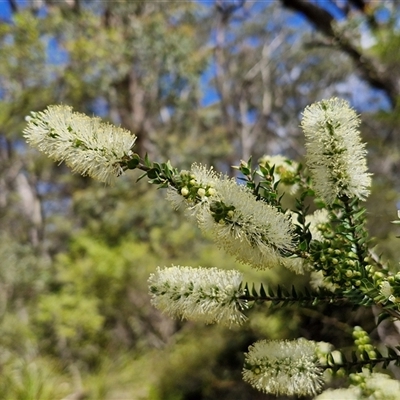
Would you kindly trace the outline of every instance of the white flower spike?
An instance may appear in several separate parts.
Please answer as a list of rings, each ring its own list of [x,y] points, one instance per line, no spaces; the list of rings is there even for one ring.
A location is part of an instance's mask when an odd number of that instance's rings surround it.
[[[318,396],[313,399],[314,400],[350,400],[359,400],[366,399],[362,396],[361,389],[356,387],[355,387],[351,387],[349,388],[333,389],[329,389],[325,391]]]
[[[166,197],[177,207],[183,205],[189,209],[192,215],[196,217],[200,229],[212,235],[217,245],[235,257],[239,261],[261,269],[272,267],[281,264],[300,274],[303,269],[293,263],[287,263],[280,253],[289,252],[293,249],[293,232],[294,228],[288,216],[262,201],[257,201],[252,193],[244,185],[238,185],[234,179],[217,173],[210,169],[194,164],[190,172],[186,172],[190,187],[183,193],[172,187]],[[197,196],[188,197],[184,195],[192,192]],[[198,193],[199,188],[203,188],[202,194]]]
[[[197,268],[177,266],[162,269],[158,268],[156,272],[150,275],[149,281],[149,289],[152,296],[152,304],[158,309],[173,317],[191,320],[197,320],[208,324],[219,323],[229,326],[242,324],[246,318],[242,311],[248,307],[246,300],[239,298],[244,294],[244,290],[241,286],[242,280],[242,274],[235,270],[222,270],[215,268]]]
[[[73,112],[70,106],[49,106],[46,110],[39,112],[32,112],[30,116],[26,117],[28,124],[23,133],[28,143],[32,146],[43,152],[56,161],[65,162],[73,171],[85,176],[87,175],[102,182],[110,183],[123,172],[121,165],[133,154],[132,150],[136,137],[126,130],[107,123],[102,122],[100,118],[90,118],[84,114]]]
[[[243,379],[257,389],[266,393],[270,393],[276,395],[295,395],[302,396],[315,395],[320,392],[323,384],[323,370],[318,360],[318,353],[319,347],[317,342],[309,341],[303,338],[291,341],[269,341],[263,340],[255,343],[249,347],[249,351],[245,356],[245,366],[243,372]]]
[[[358,129],[360,121],[356,113],[345,100],[334,98],[328,100],[324,100],[307,107],[304,112],[301,124],[306,139],[307,161],[313,180],[315,191],[327,204],[332,204],[337,197],[346,196],[350,198],[356,197],[364,201],[369,194],[369,188],[371,184],[371,174],[367,172],[366,155],[365,145],[361,141]]]

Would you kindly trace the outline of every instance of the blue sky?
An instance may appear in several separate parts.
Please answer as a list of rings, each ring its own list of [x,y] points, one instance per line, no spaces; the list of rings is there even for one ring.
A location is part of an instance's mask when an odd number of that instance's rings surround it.
[[[4,0],[0,0],[0,18],[3,19],[9,19],[9,18],[11,14],[9,3],[8,1]]]

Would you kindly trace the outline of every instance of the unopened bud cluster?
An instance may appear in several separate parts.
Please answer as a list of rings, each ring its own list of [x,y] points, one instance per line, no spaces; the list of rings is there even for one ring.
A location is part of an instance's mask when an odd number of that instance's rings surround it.
[[[351,244],[343,237],[337,237],[332,240],[325,240],[324,242],[314,243],[313,259],[316,270],[322,271],[324,277],[334,284],[343,285],[348,288],[353,287],[360,287],[362,275],[360,262],[357,255],[353,250]]]
[[[214,183],[212,182],[206,183],[198,182],[195,175],[189,171],[185,170],[182,170],[179,175],[174,177],[174,182],[179,193],[181,195],[187,200],[192,203],[195,204],[204,199],[212,196],[215,194]]]
[[[174,185],[169,189],[167,197],[177,208],[183,205],[196,220],[201,230],[212,235],[217,244],[239,261],[262,269],[281,264],[290,269],[297,270],[302,268],[287,261],[281,254],[291,254],[294,247],[293,226],[289,216],[267,203],[256,198],[247,186],[238,184],[235,179],[215,173],[213,169],[194,164],[190,172],[185,171],[173,178]]]
[[[364,359],[364,354],[367,353],[369,359],[375,359],[377,356],[374,346],[371,343],[368,333],[359,326],[355,326],[353,332],[354,343],[357,348],[357,352],[359,353],[361,359]]]
[[[216,182],[213,181],[214,175],[211,170],[208,176],[204,173],[200,175],[201,179],[196,179],[196,174],[190,171],[182,170],[179,175],[174,177],[175,187],[180,195],[191,205],[195,205],[205,201],[209,201],[209,211],[216,223],[223,224],[232,221],[235,211],[235,207],[232,205],[226,205],[223,201],[216,198],[212,202],[211,197],[215,196],[217,192],[216,187]]]

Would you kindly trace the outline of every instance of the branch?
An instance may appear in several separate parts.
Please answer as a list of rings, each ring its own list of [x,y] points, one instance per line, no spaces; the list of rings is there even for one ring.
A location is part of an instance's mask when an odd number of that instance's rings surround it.
[[[321,8],[314,4],[300,0],[281,0],[284,6],[302,14],[320,31],[326,35],[332,37],[334,36],[334,32],[332,26],[332,24],[335,20],[333,16],[329,12],[322,8]]]
[[[297,303],[304,306],[314,306],[320,303],[337,304],[343,305],[349,301],[342,293],[336,294],[328,292],[322,293],[311,292],[305,287],[301,293],[293,285],[290,291],[282,286],[278,285],[276,290],[274,291],[271,287],[265,288],[261,282],[259,290],[257,290],[254,283],[250,288],[248,282],[244,286],[244,294],[240,297],[242,300],[258,302],[270,302],[274,305],[289,305]]]
[[[18,11],[18,6],[16,0],[8,0],[9,5],[13,14],[17,13]]]
[[[347,38],[336,31],[333,25],[335,19],[331,13],[315,4],[301,0],[280,0],[284,6],[304,15],[309,22],[319,31],[332,40],[332,44],[337,46],[343,51],[350,56],[366,81],[373,87],[382,90],[386,93],[390,100],[392,107],[396,106],[396,101],[400,92],[399,84],[396,76],[386,71],[384,65],[379,64],[376,60],[367,57]]]

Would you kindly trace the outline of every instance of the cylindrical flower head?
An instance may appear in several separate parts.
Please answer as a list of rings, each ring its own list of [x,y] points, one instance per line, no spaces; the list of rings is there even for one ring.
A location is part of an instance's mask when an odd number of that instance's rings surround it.
[[[222,270],[215,268],[197,268],[177,266],[162,269],[158,268],[156,272],[150,275],[149,281],[149,289],[152,296],[152,304],[158,309],[173,317],[191,320],[197,320],[207,324],[214,323],[220,323],[224,325],[242,324],[246,318],[241,311],[247,308],[247,301],[240,298],[244,294],[244,290],[241,286],[242,280],[242,274],[235,270]]]
[[[335,389],[330,389],[325,391],[313,399],[314,400],[350,400],[360,400],[365,399],[367,398],[363,397],[360,389],[356,387],[349,387],[351,388]],[[368,398],[370,399],[372,400],[372,398]]]
[[[211,233],[217,245],[235,257],[239,261],[257,268],[266,268],[281,264],[297,272],[303,271],[297,264],[286,262],[282,254],[286,252],[290,253],[293,248],[293,235],[294,228],[290,221],[290,217],[280,212],[275,208],[262,201],[257,201],[253,194],[245,186],[237,184],[234,179],[216,173],[211,169],[207,170],[204,166],[193,165],[190,174],[195,189],[199,186],[205,188],[207,195],[200,198],[186,198],[181,202],[182,197],[176,189],[170,189],[168,198],[177,206],[183,204],[190,209],[192,213],[197,219],[200,229],[207,233]]]
[[[400,381],[393,379],[388,375],[377,372],[372,372],[367,369],[363,369],[361,373],[350,374],[350,380],[354,386],[361,389],[363,396],[359,397],[363,399],[384,400],[398,400],[400,393]]]
[[[269,341],[263,340],[255,343],[249,347],[249,351],[245,356],[245,364],[243,372],[243,379],[257,389],[264,392],[279,395],[296,395],[301,396],[314,395],[321,391],[323,384],[323,370],[319,364],[318,357],[318,343],[301,338],[293,341]]]
[[[109,183],[123,172],[121,165],[133,154],[132,150],[136,137],[126,130],[107,123],[102,122],[100,118],[90,118],[84,114],[73,112],[70,106],[49,106],[46,110],[39,112],[33,112],[27,118],[28,124],[23,133],[28,143],[32,146],[43,152],[56,161],[65,162],[73,171],[85,176],[87,175],[99,181]]]
[[[301,123],[306,139],[306,161],[311,173],[316,193],[328,204],[332,204],[337,197],[346,196],[350,198],[356,197],[364,201],[369,194],[369,189],[371,182],[370,175],[367,170],[365,145],[361,141],[358,129],[360,121],[357,115],[344,100],[334,98],[327,100],[323,100],[310,106],[305,109]]]

